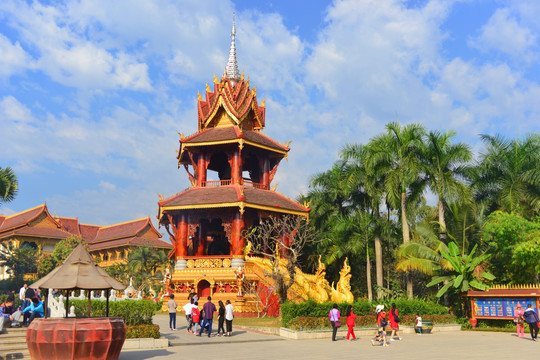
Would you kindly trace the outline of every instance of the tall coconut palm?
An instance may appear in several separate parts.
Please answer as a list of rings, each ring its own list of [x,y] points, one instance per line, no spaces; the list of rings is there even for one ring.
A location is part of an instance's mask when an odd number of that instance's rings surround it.
[[[381,236],[382,231],[381,222],[380,209],[385,197],[384,188],[384,174],[378,177],[368,173],[366,166],[366,158],[368,154],[367,147],[360,144],[348,144],[343,150],[341,156],[347,163],[348,180],[350,184],[350,188],[355,189],[355,193],[351,196],[351,200],[356,203],[357,207],[372,213],[371,218],[375,227],[373,233],[374,248],[375,252],[376,282],[379,289],[384,287],[383,268],[383,260]],[[379,299],[382,294],[379,290],[377,296]]]
[[[422,161],[424,166],[423,170],[426,177],[426,182],[432,192],[437,195],[438,222],[440,227],[439,233],[442,241],[446,241],[446,234],[445,205],[451,202],[466,201],[470,201],[470,194],[468,186],[458,178],[464,178],[467,163],[471,160],[472,154],[469,145],[462,143],[452,144],[450,139],[457,134],[453,131],[447,131],[442,133],[437,131],[431,131],[427,136],[426,143],[422,150]]]
[[[486,151],[480,156],[479,166],[473,174],[472,184],[477,200],[489,204],[491,210],[501,210],[507,212],[519,212],[524,216],[530,219],[539,213],[540,205],[540,134],[531,134],[522,139],[509,140],[499,136],[481,135],[481,139],[486,143]]]
[[[3,202],[9,202],[13,201],[17,193],[18,189],[18,183],[16,175],[12,168],[8,167],[2,168],[0,166],[0,204]]]
[[[368,145],[367,167],[373,175],[378,176],[384,175],[384,189],[391,206],[400,210],[403,241],[406,245],[410,240],[410,229],[407,216],[407,202],[408,196],[417,196],[422,190],[420,179],[421,166],[420,157],[420,150],[422,146],[422,138],[425,133],[424,129],[421,125],[413,124],[402,126],[398,123],[388,123],[386,127],[386,133],[372,139]],[[408,298],[413,298],[413,284],[409,272],[406,273]]]

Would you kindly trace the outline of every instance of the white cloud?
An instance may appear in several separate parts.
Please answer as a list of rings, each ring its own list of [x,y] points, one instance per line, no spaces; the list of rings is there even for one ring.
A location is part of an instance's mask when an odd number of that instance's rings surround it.
[[[27,68],[32,66],[28,55],[22,48],[19,42],[12,43],[7,37],[0,33],[0,77],[8,77]]]
[[[475,38],[471,38],[469,42],[471,46],[473,46],[483,51],[495,50],[509,55],[516,58],[529,57],[531,48],[536,45],[537,37],[530,29],[518,21],[517,17],[513,14],[509,8],[497,9],[488,21],[482,28],[479,36]]]

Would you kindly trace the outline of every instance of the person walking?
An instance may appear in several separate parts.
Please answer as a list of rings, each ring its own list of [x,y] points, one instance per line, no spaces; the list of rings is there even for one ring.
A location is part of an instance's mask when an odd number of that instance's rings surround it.
[[[336,308],[338,307],[336,303],[334,303],[332,308],[329,313],[329,317],[333,332],[332,333],[332,341],[336,341],[337,328],[341,326],[341,324],[339,321],[341,316],[339,310]]]
[[[220,336],[225,335],[224,322],[225,324],[225,307],[222,301],[220,299],[218,302],[218,308],[219,306],[218,313],[218,326],[217,335],[215,336]]]
[[[204,316],[201,322],[201,327],[199,331],[198,336],[201,336],[203,331],[206,326],[208,326],[208,337],[212,336],[211,335],[213,318],[213,313],[217,311],[216,307],[215,306],[211,301],[211,296],[208,296],[207,298],[208,302],[204,304],[203,308]]]
[[[232,324],[234,316],[233,311],[234,311],[233,306],[229,300],[226,301],[225,312],[226,329],[227,333],[226,336],[232,336]]]
[[[192,312],[193,334],[197,335],[197,329],[199,325],[200,319],[200,312],[198,306],[198,301],[195,301],[193,305]]]
[[[522,309],[521,304],[518,303],[514,311],[514,321],[516,324],[516,329],[518,338],[519,337],[524,337],[524,317],[523,319],[524,312]]]
[[[352,305],[348,305],[346,313],[346,322],[348,329],[347,335],[346,338],[348,340],[356,340],[356,337],[354,332],[355,320],[357,317],[354,313],[352,307]],[[350,339],[350,335],[352,335],[352,339]]]
[[[192,316],[192,311],[195,299],[191,296],[188,303],[183,306],[184,312],[185,310],[185,315],[187,322],[187,332],[190,333],[192,332],[193,323]]]
[[[421,316],[417,313],[416,315],[415,326],[415,331],[418,335],[422,335],[422,320]]]
[[[403,339],[399,336],[399,321],[400,323],[399,313],[396,307],[396,303],[392,303],[392,307],[390,311],[389,312],[389,316],[388,316],[390,324],[390,327],[392,331],[390,339],[390,341],[395,341],[394,337],[397,336],[399,341]]]
[[[177,304],[175,300],[174,299],[174,294],[170,294],[170,299],[167,304],[168,305],[169,317],[169,322],[170,330],[172,331],[176,331],[176,318]]]
[[[524,312],[523,316],[525,320],[528,324],[530,329],[531,337],[533,341],[536,341],[538,336],[539,328],[537,323],[540,322],[539,318],[537,314],[532,307],[533,306],[529,303],[527,306],[527,308]]]

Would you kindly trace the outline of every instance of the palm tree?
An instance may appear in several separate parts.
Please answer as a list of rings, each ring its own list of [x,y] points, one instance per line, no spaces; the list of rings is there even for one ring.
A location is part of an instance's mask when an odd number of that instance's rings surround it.
[[[373,299],[372,291],[371,270],[371,264],[369,247],[370,241],[374,235],[376,222],[372,214],[366,212],[361,210],[357,210],[352,214],[348,216],[340,216],[336,218],[332,230],[329,234],[329,238],[325,239],[327,251],[325,255],[325,260],[330,264],[345,257],[354,258],[366,257],[366,280],[368,296],[369,301]]]
[[[128,258],[128,263],[127,263],[129,271],[134,275],[139,289],[142,289],[145,285],[150,284],[155,277],[154,275],[157,270],[163,267],[165,263],[169,260],[162,250],[158,250],[145,246],[141,246],[129,253]]]
[[[12,168],[8,167],[2,168],[0,166],[0,204],[3,202],[9,202],[13,201],[17,193],[18,187],[18,183],[16,175]]]
[[[421,170],[420,153],[422,146],[422,137],[426,132],[421,125],[413,124],[402,126],[398,123],[388,123],[386,127],[386,133],[372,139],[368,145],[367,168],[373,176],[384,176],[384,190],[391,206],[400,210],[403,241],[406,245],[410,240],[410,230],[407,215],[407,198],[418,196],[422,191],[422,185],[420,175]],[[408,298],[413,298],[413,284],[409,272],[406,272]]]
[[[350,144],[345,146],[341,154],[342,158],[346,161],[348,177],[350,188],[355,190],[351,197],[351,199],[357,206],[365,211],[371,212],[374,228],[373,235],[375,254],[376,276],[376,282],[379,289],[383,288],[384,287],[383,268],[383,260],[381,236],[383,231],[381,224],[380,208],[385,197],[384,188],[384,174],[378,177],[368,174],[366,167],[366,158],[369,153],[367,147],[360,144]],[[376,294],[379,299],[382,295],[380,291]]]
[[[469,145],[462,143],[452,144],[450,139],[457,134],[453,131],[447,131],[443,133],[436,131],[431,131],[427,137],[427,141],[422,152],[423,170],[426,176],[426,181],[432,192],[436,194],[438,199],[437,207],[438,211],[438,221],[440,229],[440,239],[445,242],[447,233],[445,215],[445,204],[451,202],[466,201],[470,200],[469,189],[466,184],[458,179],[458,177],[464,177],[465,169],[466,164],[471,160],[472,154]]]
[[[531,134],[522,139],[508,140],[500,136],[481,135],[481,139],[486,143],[487,148],[480,158],[479,165],[474,171],[472,184],[477,200],[489,204],[491,210],[501,210],[507,212],[518,212],[530,219],[539,213],[540,203],[540,134]]]

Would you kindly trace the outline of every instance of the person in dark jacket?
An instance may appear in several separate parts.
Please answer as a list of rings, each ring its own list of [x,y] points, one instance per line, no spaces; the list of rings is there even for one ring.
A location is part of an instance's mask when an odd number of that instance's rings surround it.
[[[525,322],[527,322],[529,326],[532,340],[535,341],[537,340],[537,336],[539,331],[539,328],[537,323],[540,322],[539,318],[537,314],[533,309],[531,304],[528,304],[526,309],[523,315]]]

